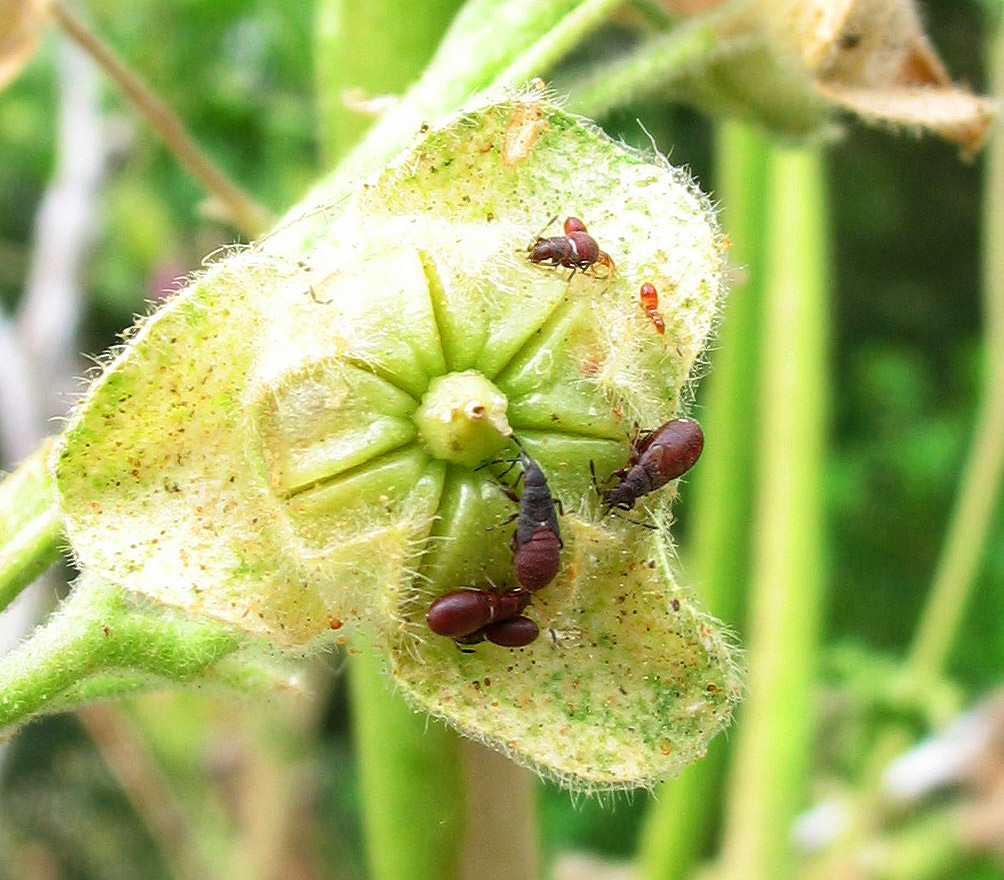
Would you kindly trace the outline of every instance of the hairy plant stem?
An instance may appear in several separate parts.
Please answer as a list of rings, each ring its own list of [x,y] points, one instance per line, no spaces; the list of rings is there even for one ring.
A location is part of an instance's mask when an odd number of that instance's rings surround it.
[[[513,88],[552,69],[556,63],[586,36],[596,29],[615,9],[623,4],[625,0],[584,0],[578,6],[563,17],[538,40],[519,54],[493,81],[491,88],[496,89]]]
[[[976,579],[994,512],[998,506],[1004,470],[1004,146],[1001,120],[997,119],[996,131],[989,144],[985,164],[983,231],[983,280],[986,376],[973,439],[931,589],[909,652],[908,663],[916,675],[931,679],[943,673]],[[998,26],[988,59],[993,81],[993,94],[1004,97],[1004,26]]]
[[[271,224],[270,214],[230,179],[201,149],[176,114],[154,94],[150,86],[146,83],[74,13],[60,0],[54,0],[49,7],[50,12],[66,33],[76,41],[114,81],[140,114],[186,168],[224,208],[237,229],[249,238],[254,238],[266,231]]]
[[[820,491],[825,432],[827,301],[826,204],[822,152],[817,148],[773,149],[769,166],[764,325],[762,339],[761,427],[756,452],[759,491],[756,508],[749,623],[749,692],[735,744],[727,800],[722,876],[740,880],[777,880],[791,873],[789,828],[798,808],[808,760],[813,716],[813,683],[822,599],[822,496]]]
[[[241,646],[237,635],[217,625],[192,622],[172,614],[153,614],[129,608],[122,590],[85,575],[57,612],[30,638],[4,657],[0,666],[0,731],[38,712],[61,710],[105,696],[124,693],[127,683],[148,688],[154,683],[191,681]]]
[[[571,96],[569,109],[587,116],[600,117],[628,99],[668,87],[685,75],[692,74],[697,67],[708,64],[750,44],[747,37],[722,37],[722,23],[732,17],[728,8],[693,18],[675,26],[669,32],[645,41],[625,56],[609,63],[595,67],[578,80],[567,84]]]
[[[45,461],[52,444],[50,439],[20,464],[17,470],[0,482],[0,610],[6,607],[37,577],[59,558],[62,523],[51,478],[45,466]]]
[[[756,443],[760,325],[763,281],[764,215],[768,146],[761,136],[745,123],[730,120],[718,123],[716,139],[716,192],[724,205],[723,224],[732,242],[729,262],[744,274],[744,280],[731,289],[709,377],[705,380],[701,421],[708,435],[717,439],[708,445],[687,492],[691,497],[691,538],[686,557],[701,587],[701,599],[715,616],[736,627],[742,618],[749,575],[750,526],[754,485],[753,457],[749,453]],[[727,753],[727,741],[719,737],[704,759],[687,767],[679,778],[661,787],[647,817],[640,850],[641,873],[645,880],[686,877],[696,866],[710,840]]]

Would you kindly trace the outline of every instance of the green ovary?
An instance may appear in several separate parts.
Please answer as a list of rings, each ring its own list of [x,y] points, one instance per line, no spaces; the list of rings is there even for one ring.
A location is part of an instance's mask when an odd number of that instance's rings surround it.
[[[501,449],[512,432],[506,417],[507,399],[493,384],[476,371],[470,370],[438,377],[432,381],[415,415],[420,434],[420,441],[434,458],[473,467],[489,459]]]

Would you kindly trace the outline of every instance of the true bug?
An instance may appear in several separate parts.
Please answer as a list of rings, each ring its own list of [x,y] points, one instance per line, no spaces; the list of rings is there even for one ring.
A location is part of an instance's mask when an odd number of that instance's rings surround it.
[[[513,565],[517,582],[528,591],[535,592],[548,585],[555,577],[560,566],[560,552],[563,545],[560,536],[557,509],[559,503],[552,497],[545,475],[540,467],[522,448],[516,459],[522,467],[523,492],[518,499],[517,527],[512,537]],[[516,496],[509,489],[506,493],[516,500]]]
[[[704,440],[702,429],[696,421],[689,419],[673,419],[645,436],[641,441],[633,444],[629,467],[614,473],[619,482],[603,494],[603,505],[609,510],[615,508],[627,510],[632,508],[638,498],[658,489],[670,481],[681,476],[694,466],[702,451]]]
[[[656,288],[650,282],[646,282],[641,285],[640,292],[640,302],[644,310],[660,335],[664,334],[665,328],[665,323],[658,309],[658,294]]]
[[[543,237],[539,234],[529,248],[529,257],[532,263],[550,262],[551,266],[559,266],[572,269],[569,281],[577,269],[585,270],[597,264],[607,267],[608,273],[612,274],[615,267],[611,257],[601,250],[596,241],[586,230],[584,223],[576,217],[568,217],[563,224],[564,236]],[[556,220],[556,214],[541,231],[542,232]]]
[[[506,621],[520,615],[530,602],[531,594],[524,589],[515,589],[500,593],[494,590],[463,588],[444,594],[432,602],[425,616],[428,626],[436,634],[451,637],[459,640],[499,621]]]
[[[533,642],[539,636],[539,630],[535,622],[521,614],[512,618],[489,624],[474,632],[455,639],[461,645],[477,644],[486,639],[496,645],[512,648],[523,647]]]

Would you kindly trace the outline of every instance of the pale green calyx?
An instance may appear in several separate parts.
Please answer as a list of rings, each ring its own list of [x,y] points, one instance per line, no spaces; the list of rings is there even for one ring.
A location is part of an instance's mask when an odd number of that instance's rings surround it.
[[[291,221],[255,248],[225,258],[143,324],[85,399],[52,458],[70,538],[80,564],[120,587],[301,651],[365,626],[406,697],[465,731],[570,784],[612,787],[644,784],[680,771],[728,720],[739,690],[732,651],[716,625],[673,580],[667,532],[670,486],[647,498],[658,532],[601,512],[591,470],[602,479],[627,463],[632,437],[673,417],[720,305],[721,240],[705,201],[679,170],[616,145],[591,126],[532,96],[474,108],[430,133],[387,168],[334,204]],[[517,507],[499,481],[507,465],[479,466],[516,455],[516,442],[539,463],[564,509],[560,573],[529,605],[542,637],[517,651],[485,643],[466,654],[427,627],[425,613],[434,597],[461,587],[514,587],[510,523]],[[579,217],[617,266],[575,271],[531,263],[527,247],[552,214]],[[663,334],[638,299],[644,281],[657,287]]]
[[[473,467],[490,459],[503,447],[512,430],[506,418],[507,401],[504,395],[488,380],[476,371],[469,370],[459,373],[452,373],[433,379],[415,414],[415,421],[419,429],[419,441],[433,457]]]

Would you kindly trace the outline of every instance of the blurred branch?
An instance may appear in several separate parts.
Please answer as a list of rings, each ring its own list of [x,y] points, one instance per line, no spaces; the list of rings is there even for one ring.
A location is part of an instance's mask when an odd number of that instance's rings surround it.
[[[55,169],[38,209],[25,291],[13,320],[0,319],[0,423],[4,427],[0,440],[6,460],[15,462],[29,455],[49,428],[47,420],[65,414],[68,404],[66,393],[75,387],[80,370],[75,343],[84,294],[82,279],[84,261],[94,236],[97,197],[105,172],[106,150],[96,69],[85,53],[69,40],[59,39],[57,46],[58,119]],[[51,483],[43,463],[50,443],[34,453],[0,489],[0,609],[5,607],[58,557],[61,524]],[[27,592],[0,621],[0,652],[14,646],[36,623],[42,604],[50,601],[58,582],[54,579]]]
[[[463,880],[494,880],[503,876],[508,880],[535,880],[539,875],[537,844],[535,796],[536,778],[530,770],[519,766],[506,756],[471,740],[463,740],[462,757],[465,773],[467,800],[465,839],[461,873]],[[500,835],[497,830],[505,828],[506,834]]]
[[[268,212],[226,176],[202,151],[179,118],[153,92],[150,87],[130,68],[60,0],[55,0],[51,7],[52,15],[68,34],[81,45],[112,79],[130,100],[138,111],[184,166],[225,208],[234,224],[243,234],[252,239],[266,231],[272,221]]]
[[[124,713],[108,705],[94,705],[78,710],[77,716],[95,744],[103,759],[135,811],[142,819],[175,878],[179,880],[200,880],[210,877],[195,850],[193,830],[164,778],[135,728]]]
[[[961,624],[965,608],[973,588],[993,515],[998,505],[1004,467],[1004,136],[1004,127],[999,117],[987,151],[985,169],[983,242],[984,264],[983,291],[984,298],[986,379],[973,440],[929,596],[909,653],[909,664],[918,676],[930,678],[941,673]],[[999,26],[988,56],[995,96],[1004,96],[1004,23]]]

